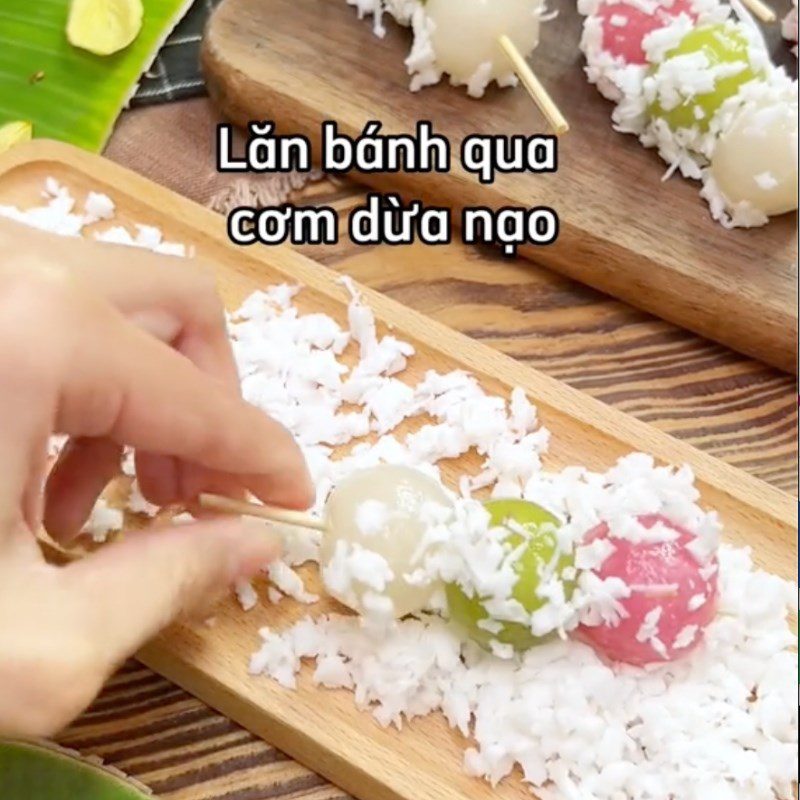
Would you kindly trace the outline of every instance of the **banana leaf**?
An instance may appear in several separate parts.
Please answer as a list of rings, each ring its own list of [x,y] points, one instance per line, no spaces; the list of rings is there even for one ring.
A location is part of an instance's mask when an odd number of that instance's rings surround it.
[[[49,745],[14,741],[0,743],[0,797],[4,800],[156,800],[145,788],[124,778],[121,773],[79,758],[76,754]]]
[[[143,26],[136,39],[124,50],[109,56],[98,56],[72,46],[65,35],[70,0],[0,0],[0,125],[13,121],[27,121],[33,124],[33,137],[58,139],[97,152],[103,148],[118,116],[134,92],[140,76],[150,66],[162,44],[191,4],[191,0],[144,0]]]

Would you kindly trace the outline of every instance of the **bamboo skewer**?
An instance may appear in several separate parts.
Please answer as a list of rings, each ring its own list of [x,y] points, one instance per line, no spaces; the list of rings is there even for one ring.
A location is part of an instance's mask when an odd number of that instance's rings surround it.
[[[569,124],[545,88],[536,76],[528,63],[508,36],[503,35],[497,40],[511,62],[517,75],[557,136],[564,134],[569,131]],[[751,0],[751,2],[759,2],[762,0]]]
[[[772,23],[777,20],[777,16],[774,10],[766,3],[761,0],[741,0],[742,4],[760,20],[765,23]]]
[[[200,506],[205,509],[235,515],[249,516],[263,519],[290,526],[325,531],[327,526],[321,519],[314,517],[306,512],[296,511],[263,504],[257,504],[212,494],[205,493],[198,496],[198,501]]]

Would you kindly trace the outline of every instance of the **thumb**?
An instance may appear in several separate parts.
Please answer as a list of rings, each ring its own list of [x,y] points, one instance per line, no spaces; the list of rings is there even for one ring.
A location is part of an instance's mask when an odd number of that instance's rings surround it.
[[[250,578],[281,554],[280,538],[261,522],[253,520],[216,519],[171,528],[130,534],[120,543],[108,545],[95,554],[66,568],[64,577],[71,595],[81,599],[89,635],[104,666],[110,671],[178,617],[209,607],[238,578]]]

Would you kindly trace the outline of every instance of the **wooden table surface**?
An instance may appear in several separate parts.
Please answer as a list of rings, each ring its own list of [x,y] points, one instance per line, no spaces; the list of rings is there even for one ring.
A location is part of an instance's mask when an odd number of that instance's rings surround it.
[[[491,251],[478,251],[455,244],[441,248],[356,248],[344,238],[336,248],[306,248],[306,254],[408,305],[705,450],[785,490],[796,493],[797,396],[794,379],[524,261],[508,261]],[[179,800],[341,800],[345,794],[139,664],[131,661],[110,683],[101,698],[58,739],[62,744],[99,757],[145,782],[159,797]],[[303,194],[344,210],[361,201],[364,191],[355,185],[321,182]]]

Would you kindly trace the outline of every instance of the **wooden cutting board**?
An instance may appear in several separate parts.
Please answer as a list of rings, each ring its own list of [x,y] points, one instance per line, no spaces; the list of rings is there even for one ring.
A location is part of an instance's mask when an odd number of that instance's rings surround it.
[[[259,607],[245,615],[232,600],[218,608],[215,626],[183,625],[173,627],[139,654],[145,663],[362,800],[530,800],[531,796],[517,777],[494,789],[463,774],[460,767],[464,741],[437,715],[413,722],[402,732],[382,730],[369,715],[356,711],[350,693],[322,691],[311,686],[305,671],[298,693],[287,692],[266,678],[251,679],[247,673],[248,657],[259,645],[258,629],[264,626],[281,628],[309,612],[287,600],[278,607]],[[473,371],[488,391],[505,395],[519,384],[538,406],[543,422],[553,433],[552,451],[545,461],[549,469],[576,463],[602,469],[630,450],[647,450],[668,463],[690,463],[694,467],[705,502],[720,511],[732,543],[752,545],[758,564],[789,578],[796,565],[796,504],[790,496],[756,479],[517,362],[367,288],[363,291],[385,329],[389,324],[396,335],[412,342],[418,351],[404,376],[416,382],[427,369]],[[112,163],[59,144],[38,141],[0,157],[0,203],[39,204],[45,177],[53,175],[81,201],[89,189],[108,193],[118,203],[115,224],[145,223],[160,226],[168,238],[187,243],[216,265],[220,289],[230,309],[254,289],[286,281],[305,285],[297,301],[303,311],[322,311],[346,323],[347,294],[333,272],[287,248],[238,249],[228,243],[222,218]],[[444,467],[445,477],[453,483],[462,470],[475,470],[479,461],[470,455]],[[334,608],[324,602],[312,610],[317,613]],[[306,570],[309,585],[316,586],[316,576]]]
[[[449,175],[366,174],[358,178],[376,187],[458,209],[466,205],[551,205],[561,214],[561,239],[554,246],[526,249],[525,256],[666,319],[788,371],[796,371],[797,283],[796,214],[786,215],[757,230],[726,231],[711,219],[695,183],[677,178],[660,183],[665,164],[631,138],[613,132],[610,123],[611,106],[585,81],[578,43],[582,25],[573,0],[551,0],[560,16],[542,27],[542,42],[532,58],[534,67],[571,122],[572,131],[560,141],[559,170],[555,175],[505,175],[487,188],[456,165]],[[284,132],[300,132],[310,137],[318,153],[321,121],[334,118],[345,133],[357,135],[368,120],[381,119],[386,133],[414,131],[417,119],[428,119],[451,140],[454,154],[469,133],[505,134],[546,132],[540,115],[524,91],[491,90],[482,102],[444,84],[411,95],[404,63],[411,34],[388,21],[388,36],[382,41],[373,35],[370,21],[360,21],[345,0],[225,0],[210,20],[204,44],[203,61],[210,93],[223,112],[240,125],[250,120],[274,119]],[[793,59],[775,26],[769,31],[777,58]],[[776,9],[781,11],[787,0],[777,0]]]

